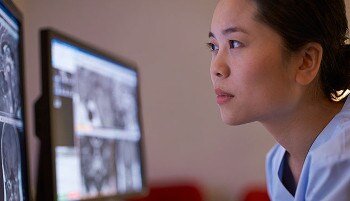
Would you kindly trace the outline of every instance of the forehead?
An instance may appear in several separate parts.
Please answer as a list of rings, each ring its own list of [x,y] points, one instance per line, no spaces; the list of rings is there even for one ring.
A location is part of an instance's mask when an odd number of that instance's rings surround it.
[[[250,0],[220,0],[217,5],[214,12],[212,20],[211,27],[212,31],[214,32],[225,29],[228,27],[249,27],[249,26],[258,22],[255,20],[256,8],[255,3]]]

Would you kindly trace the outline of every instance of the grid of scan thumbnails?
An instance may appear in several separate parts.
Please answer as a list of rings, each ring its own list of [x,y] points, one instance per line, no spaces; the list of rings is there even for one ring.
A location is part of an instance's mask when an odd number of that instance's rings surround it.
[[[142,187],[142,179],[139,149],[140,135],[140,129],[138,119],[137,96],[137,77],[135,71],[123,67],[118,64],[95,55],[59,40],[52,40],[53,88],[53,99],[52,105],[57,114],[56,124],[66,121],[68,114],[73,113],[72,136],[60,137],[60,133],[57,134],[55,151],[56,157],[56,179],[58,200],[68,200],[79,199],[141,191]],[[67,122],[58,126],[68,126]]]

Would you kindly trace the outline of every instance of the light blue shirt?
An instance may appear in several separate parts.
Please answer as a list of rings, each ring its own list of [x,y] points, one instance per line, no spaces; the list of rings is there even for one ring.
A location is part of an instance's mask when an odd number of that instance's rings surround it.
[[[275,145],[270,151],[267,156],[266,165],[268,191],[272,201],[350,201],[350,98],[349,96],[341,111],[336,115],[315,140],[311,147],[304,163],[294,198],[289,192],[282,183],[283,162],[286,151],[281,145]]]

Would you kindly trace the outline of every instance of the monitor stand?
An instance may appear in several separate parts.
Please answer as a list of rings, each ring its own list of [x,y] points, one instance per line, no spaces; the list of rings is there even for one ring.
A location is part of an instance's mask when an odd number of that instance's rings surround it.
[[[36,200],[39,201],[43,201],[54,200],[53,185],[54,184],[53,177],[53,165],[51,159],[52,155],[51,150],[51,140],[49,134],[48,136],[50,125],[49,127],[50,120],[47,114],[48,114],[47,110],[49,101],[44,99],[45,98],[41,97],[36,101],[35,106],[35,126],[36,134],[40,142],[39,159],[37,177]]]

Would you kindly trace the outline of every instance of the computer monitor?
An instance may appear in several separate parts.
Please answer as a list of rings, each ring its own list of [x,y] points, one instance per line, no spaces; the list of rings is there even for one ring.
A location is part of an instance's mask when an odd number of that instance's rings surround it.
[[[30,195],[28,181],[28,170],[26,140],[25,106],[23,68],[23,43],[22,14],[11,1],[1,0],[0,3],[0,131],[0,200],[7,201],[13,200],[20,201],[30,200]]]
[[[42,84],[42,95],[36,104],[36,120],[37,134],[41,141],[41,150],[38,176],[37,199],[48,201],[94,200],[110,198],[123,198],[141,194],[145,191],[146,183],[145,179],[142,143],[142,133],[139,88],[139,74],[133,64],[104,52],[76,39],[51,29],[41,30]]]

